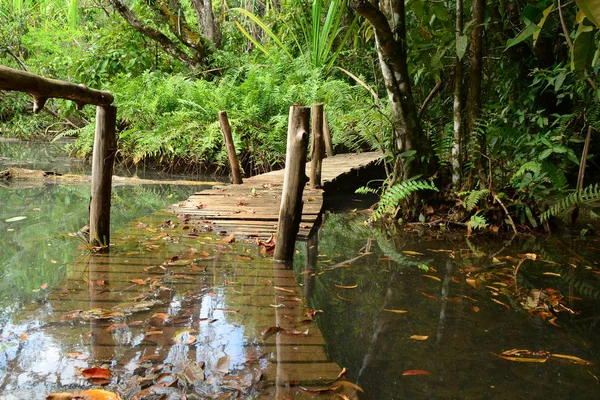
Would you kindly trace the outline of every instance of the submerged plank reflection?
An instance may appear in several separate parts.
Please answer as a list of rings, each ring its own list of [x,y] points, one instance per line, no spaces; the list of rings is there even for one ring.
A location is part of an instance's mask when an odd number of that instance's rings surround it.
[[[153,220],[136,224],[116,237],[112,253],[104,255],[83,255],[69,266],[67,276],[48,292],[42,304],[34,304],[25,308],[11,326],[3,327],[2,341],[15,346],[3,350],[0,374],[2,392],[9,398],[44,398],[52,392],[69,392],[101,386],[128,398],[186,395],[190,398],[227,398],[240,395],[245,398],[295,396],[304,387],[327,386],[337,379],[342,369],[327,359],[322,334],[307,312],[305,299],[293,271],[261,254],[255,243],[233,243],[210,234],[191,234],[189,227]],[[87,368],[110,371],[101,376],[89,376],[81,371]],[[273,334],[267,333],[273,326],[279,329]]]

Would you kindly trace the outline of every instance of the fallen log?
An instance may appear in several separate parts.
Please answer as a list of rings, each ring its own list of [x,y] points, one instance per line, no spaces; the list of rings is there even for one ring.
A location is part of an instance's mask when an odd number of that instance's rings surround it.
[[[61,174],[50,171],[35,170],[20,168],[9,168],[0,172],[0,181],[39,181],[47,183],[77,184],[90,183],[92,177],[87,175],[67,174]],[[209,181],[170,180],[156,180],[127,177],[113,176],[112,179],[113,186],[120,185],[168,184],[183,185],[215,185],[223,182]]]

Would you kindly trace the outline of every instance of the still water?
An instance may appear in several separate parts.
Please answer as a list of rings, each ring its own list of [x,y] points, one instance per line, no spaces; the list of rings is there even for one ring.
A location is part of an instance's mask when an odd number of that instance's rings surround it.
[[[369,215],[357,210],[327,215],[321,231],[308,243],[298,243],[293,271],[276,264],[253,239],[233,242],[210,231],[209,225],[185,225],[169,213],[151,214],[187,197],[199,188],[164,186],[116,187],[113,203],[113,249],[110,256],[92,256],[73,233],[87,222],[88,186],[51,186],[35,187],[0,187],[0,399],[42,399],[50,394],[102,387],[128,398],[341,398],[333,390],[316,393],[315,385],[344,389],[346,398],[377,399],[482,399],[555,398],[596,399],[600,393],[600,240],[596,237],[563,236],[467,237],[465,233],[374,228],[365,223]],[[345,380],[359,386],[341,385],[336,377],[341,367],[347,368]],[[85,375],[88,368],[99,368],[96,379]]]

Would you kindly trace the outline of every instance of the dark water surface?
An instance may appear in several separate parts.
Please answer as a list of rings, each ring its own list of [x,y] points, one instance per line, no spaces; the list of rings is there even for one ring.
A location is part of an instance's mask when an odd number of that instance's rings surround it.
[[[365,399],[492,399],[541,398],[600,399],[600,242],[598,238],[535,236],[476,238],[429,231],[405,234],[370,229],[364,225],[365,216],[348,214],[330,215],[323,228],[313,280],[306,273],[297,275],[305,282],[312,307],[323,310],[318,319],[331,359],[349,369],[349,378],[363,388]],[[526,359],[508,360],[498,356],[511,349],[526,350],[539,353],[518,353]],[[304,249],[298,257],[304,258]]]

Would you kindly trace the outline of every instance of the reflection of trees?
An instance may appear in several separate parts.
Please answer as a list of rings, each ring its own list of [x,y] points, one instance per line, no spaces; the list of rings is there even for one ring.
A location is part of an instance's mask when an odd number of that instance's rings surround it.
[[[0,188],[0,202],[3,206],[0,210],[0,286],[0,309],[4,309],[11,304],[22,304],[43,293],[36,294],[31,290],[36,290],[46,283],[51,287],[65,274],[65,265],[70,263],[77,254],[76,249],[82,243],[68,236],[69,232],[75,232],[88,223],[89,185],[72,186],[60,185],[49,185],[44,187],[21,189],[10,189]],[[114,196],[111,209],[111,223],[114,228],[123,227],[130,221],[158,210],[186,197],[197,188],[181,187],[166,185],[155,185],[151,186],[121,186],[113,189]],[[28,218],[11,224],[4,221],[10,218],[22,215]],[[9,318],[5,313],[2,318]]]

